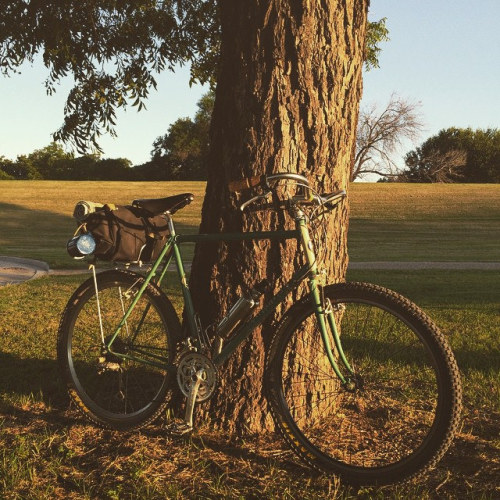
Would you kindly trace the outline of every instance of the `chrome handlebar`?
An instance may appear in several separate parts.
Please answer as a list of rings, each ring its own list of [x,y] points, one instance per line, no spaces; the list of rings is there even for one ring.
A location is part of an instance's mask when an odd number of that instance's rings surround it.
[[[240,205],[239,210],[243,211],[249,206],[255,202],[259,200],[267,200],[268,196],[272,194],[272,191],[268,191],[262,195],[258,195],[251,198],[245,202]]]
[[[252,204],[259,201],[263,201],[268,202],[261,208],[278,208],[267,200],[272,194],[273,187],[270,184],[279,182],[281,180],[289,180],[293,181],[301,188],[302,193],[294,195],[290,200],[286,200],[286,204],[313,205],[322,206],[330,210],[334,208],[340,201],[346,197],[346,191],[342,190],[332,193],[320,195],[312,192],[308,179],[303,175],[292,173],[278,173],[265,176],[259,176],[230,183],[230,190],[232,191],[249,189],[253,187],[260,186],[267,190],[264,193],[254,196],[240,205],[240,210],[243,211]]]

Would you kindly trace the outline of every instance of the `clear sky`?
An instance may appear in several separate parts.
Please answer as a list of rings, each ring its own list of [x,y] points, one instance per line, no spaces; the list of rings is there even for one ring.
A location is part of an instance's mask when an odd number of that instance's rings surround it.
[[[500,0],[371,0],[370,17],[373,21],[386,16],[391,40],[381,45],[380,68],[365,73],[363,105],[375,103],[383,107],[393,92],[414,102],[421,102],[421,112],[425,127],[421,141],[446,127],[500,128]],[[70,86],[69,82],[63,84],[55,96],[47,97],[43,84],[47,70],[40,64],[23,67],[21,74],[6,78],[0,77],[0,155],[13,159],[19,154],[29,153],[48,144],[51,140],[51,135],[62,123],[65,97]],[[148,161],[154,139],[166,132],[170,123],[181,117],[194,115],[197,101],[206,90],[200,86],[188,87],[189,71],[184,67],[174,74],[164,73],[158,77],[158,92],[152,91],[147,104],[148,109],[139,113],[131,107],[124,113],[119,113],[117,126],[118,138],[103,137],[101,141],[106,157],[126,157],[136,164]]]
[[[380,59],[380,68],[365,73],[363,103],[387,103],[392,91],[412,101],[421,103],[421,111],[425,128],[420,141],[449,126],[480,128],[500,128],[500,31],[498,27],[500,20],[500,0],[371,0],[370,17],[375,20],[386,16],[389,30],[390,41],[383,44]]]

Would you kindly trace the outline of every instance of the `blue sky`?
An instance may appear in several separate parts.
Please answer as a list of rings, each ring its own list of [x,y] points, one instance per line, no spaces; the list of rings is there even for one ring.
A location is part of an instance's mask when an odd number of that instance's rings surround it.
[[[420,141],[444,128],[452,126],[480,128],[500,128],[500,31],[497,26],[500,19],[500,0],[371,0],[370,18],[375,20],[386,16],[391,40],[383,44],[379,68],[365,73],[363,105],[376,104],[383,106],[389,99],[392,93],[421,104],[421,113],[425,128]],[[0,155],[13,159],[18,155],[46,146],[51,140],[51,134],[62,123],[64,102],[70,84],[64,82],[55,96],[47,97],[43,84],[46,72],[41,64],[23,67],[21,74],[6,78],[0,77]],[[137,164],[148,160],[154,139],[166,132],[170,123],[183,116],[193,116],[197,101],[206,90],[199,86],[189,88],[189,74],[185,67],[175,73],[164,73],[158,77],[158,91],[151,94],[147,104],[148,110],[138,113],[132,107],[118,116],[117,138],[104,137],[101,142],[106,157],[126,157]]]
[[[371,0],[370,17],[374,19],[386,17],[391,41],[383,44],[380,59],[380,68],[365,73],[363,102],[385,103],[393,91],[408,99],[422,102],[421,110],[426,129],[422,139],[450,126],[481,128],[500,128],[500,32],[498,25],[500,18],[500,0],[478,0],[474,1],[456,0]]]
[[[13,159],[20,154],[29,153],[50,143],[52,133],[59,128],[63,121],[65,100],[71,87],[71,81],[62,82],[55,95],[47,96],[43,83],[46,77],[46,71],[42,63],[23,66],[20,74],[5,78],[0,77],[0,155]],[[180,117],[193,116],[197,109],[196,103],[207,89],[200,86],[189,87],[189,71],[186,67],[177,69],[176,73],[167,72],[157,76],[158,91],[152,90],[149,98],[146,103],[147,109],[139,112],[131,106],[117,113],[117,138],[102,136],[100,141],[105,157],[124,157],[130,159],[135,165],[149,160],[153,142],[157,137],[166,133],[169,125]]]

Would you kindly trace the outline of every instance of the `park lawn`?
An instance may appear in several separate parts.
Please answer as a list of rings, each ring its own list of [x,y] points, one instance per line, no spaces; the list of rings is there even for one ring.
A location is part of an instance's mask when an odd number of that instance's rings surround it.
[[[349,253],[352,262],[391,261],[500,261],[500,184],[445,184],[353,183],[350,189],[351,214],[349,232]]]
[[[0,498],[187,498],[281,498],[298,499],[331,498],[335,499],[374,498],[422,499],[431,498],[498,498],[498,472],[500,465],[500,396],[499,365],[500,339],[498,271],[384,271],[349,271],[349,279],[376,282],[402,292],[421,305],[440,325],[456,353],[464,384],[464,412],[463,425],[451,449],[433,472],[421,481],[392,487],[355,490],[341,484],[334,478],[319,478],[296,459],[281,441],[272,436],[251,436],[229,439],[203,425],[189,438],[174,441],[165,434],[162,420],[139,432],[122,433],[100,430],[88,424],[72,409],[68,409],[65,395],[58,378],[55,356],[55,342],[60,315],[70,294],[86,276],[49,277],[0,289],[0,336],[2,343],[0,361]],[[179,295],[177,291],[168,292],[179,308]]]
[[[280,440],[267,436],[228,439],[203,426],[191,437],[177,442],[165,436],[162,421],[139,433],[119,433],[95,429],[69,408],[58,378],[55,357],[55,343],[59,319],[68,297],[85,276],[48,277],[16,286],[0,288],[0,498],[26,498],[347,498],[498,498],[499,443],[500,417],[499,332],[500,275],[499,271],[350,271],[348,279],[375,282],[398,290],[417,302],[436,320],[453,345],[463,376],[465,399],[464,422],[456,442],[435,471],[424,481],[395,487],[357,491],[341,485],[334,479],[318,478],[298,462]],[[499,261],[500,235],[500,187],[496,185],[415,185],[354,183],[349,192],[351,210],[349,249],[351,261]],[[85,266],[68,258],[64,246],[77,226],[71,216],[75,202],[83,199],[125,204],[136,198],[162,197],[185,192],[195,193],[195,202],[175,215],[181,231],[197,232],[205,186],[203,182],[151,183],[29,181],[0,181],[0,254],[42,259],[55,268],[77,267],[85,270]],[[179,310],[181,306],[178,291],[168,290]]]
[[[500,261],[500,184],[373,184],[353,183],[349,190],[351,212],[349,232],[349,254],[352,262],[375,261]],[[84,264],[69,258],[65,249],[67,240],[73,235],[76,225],[72,215],[74,205],[81,200],[126,204],[137,198],[154,198],[189,192],[196,196],[193,203],[175,215],[178,232],[197,232],[205,188],[205,182],[82,182],[60,181],[0,181],[0,254],[38,259],[48,262],[51,268],[84,268]],[[193,245],[185,245],[185,259],[190,262],[193,252]]]

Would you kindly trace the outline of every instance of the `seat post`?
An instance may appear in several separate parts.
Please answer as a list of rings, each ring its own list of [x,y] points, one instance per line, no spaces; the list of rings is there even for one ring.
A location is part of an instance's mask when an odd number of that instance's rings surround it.
[[[176,235],[174,222],[170,212],[168,211],[167,211],[163,214],[167,222],[168,228],[171,235],[174,236]]]

